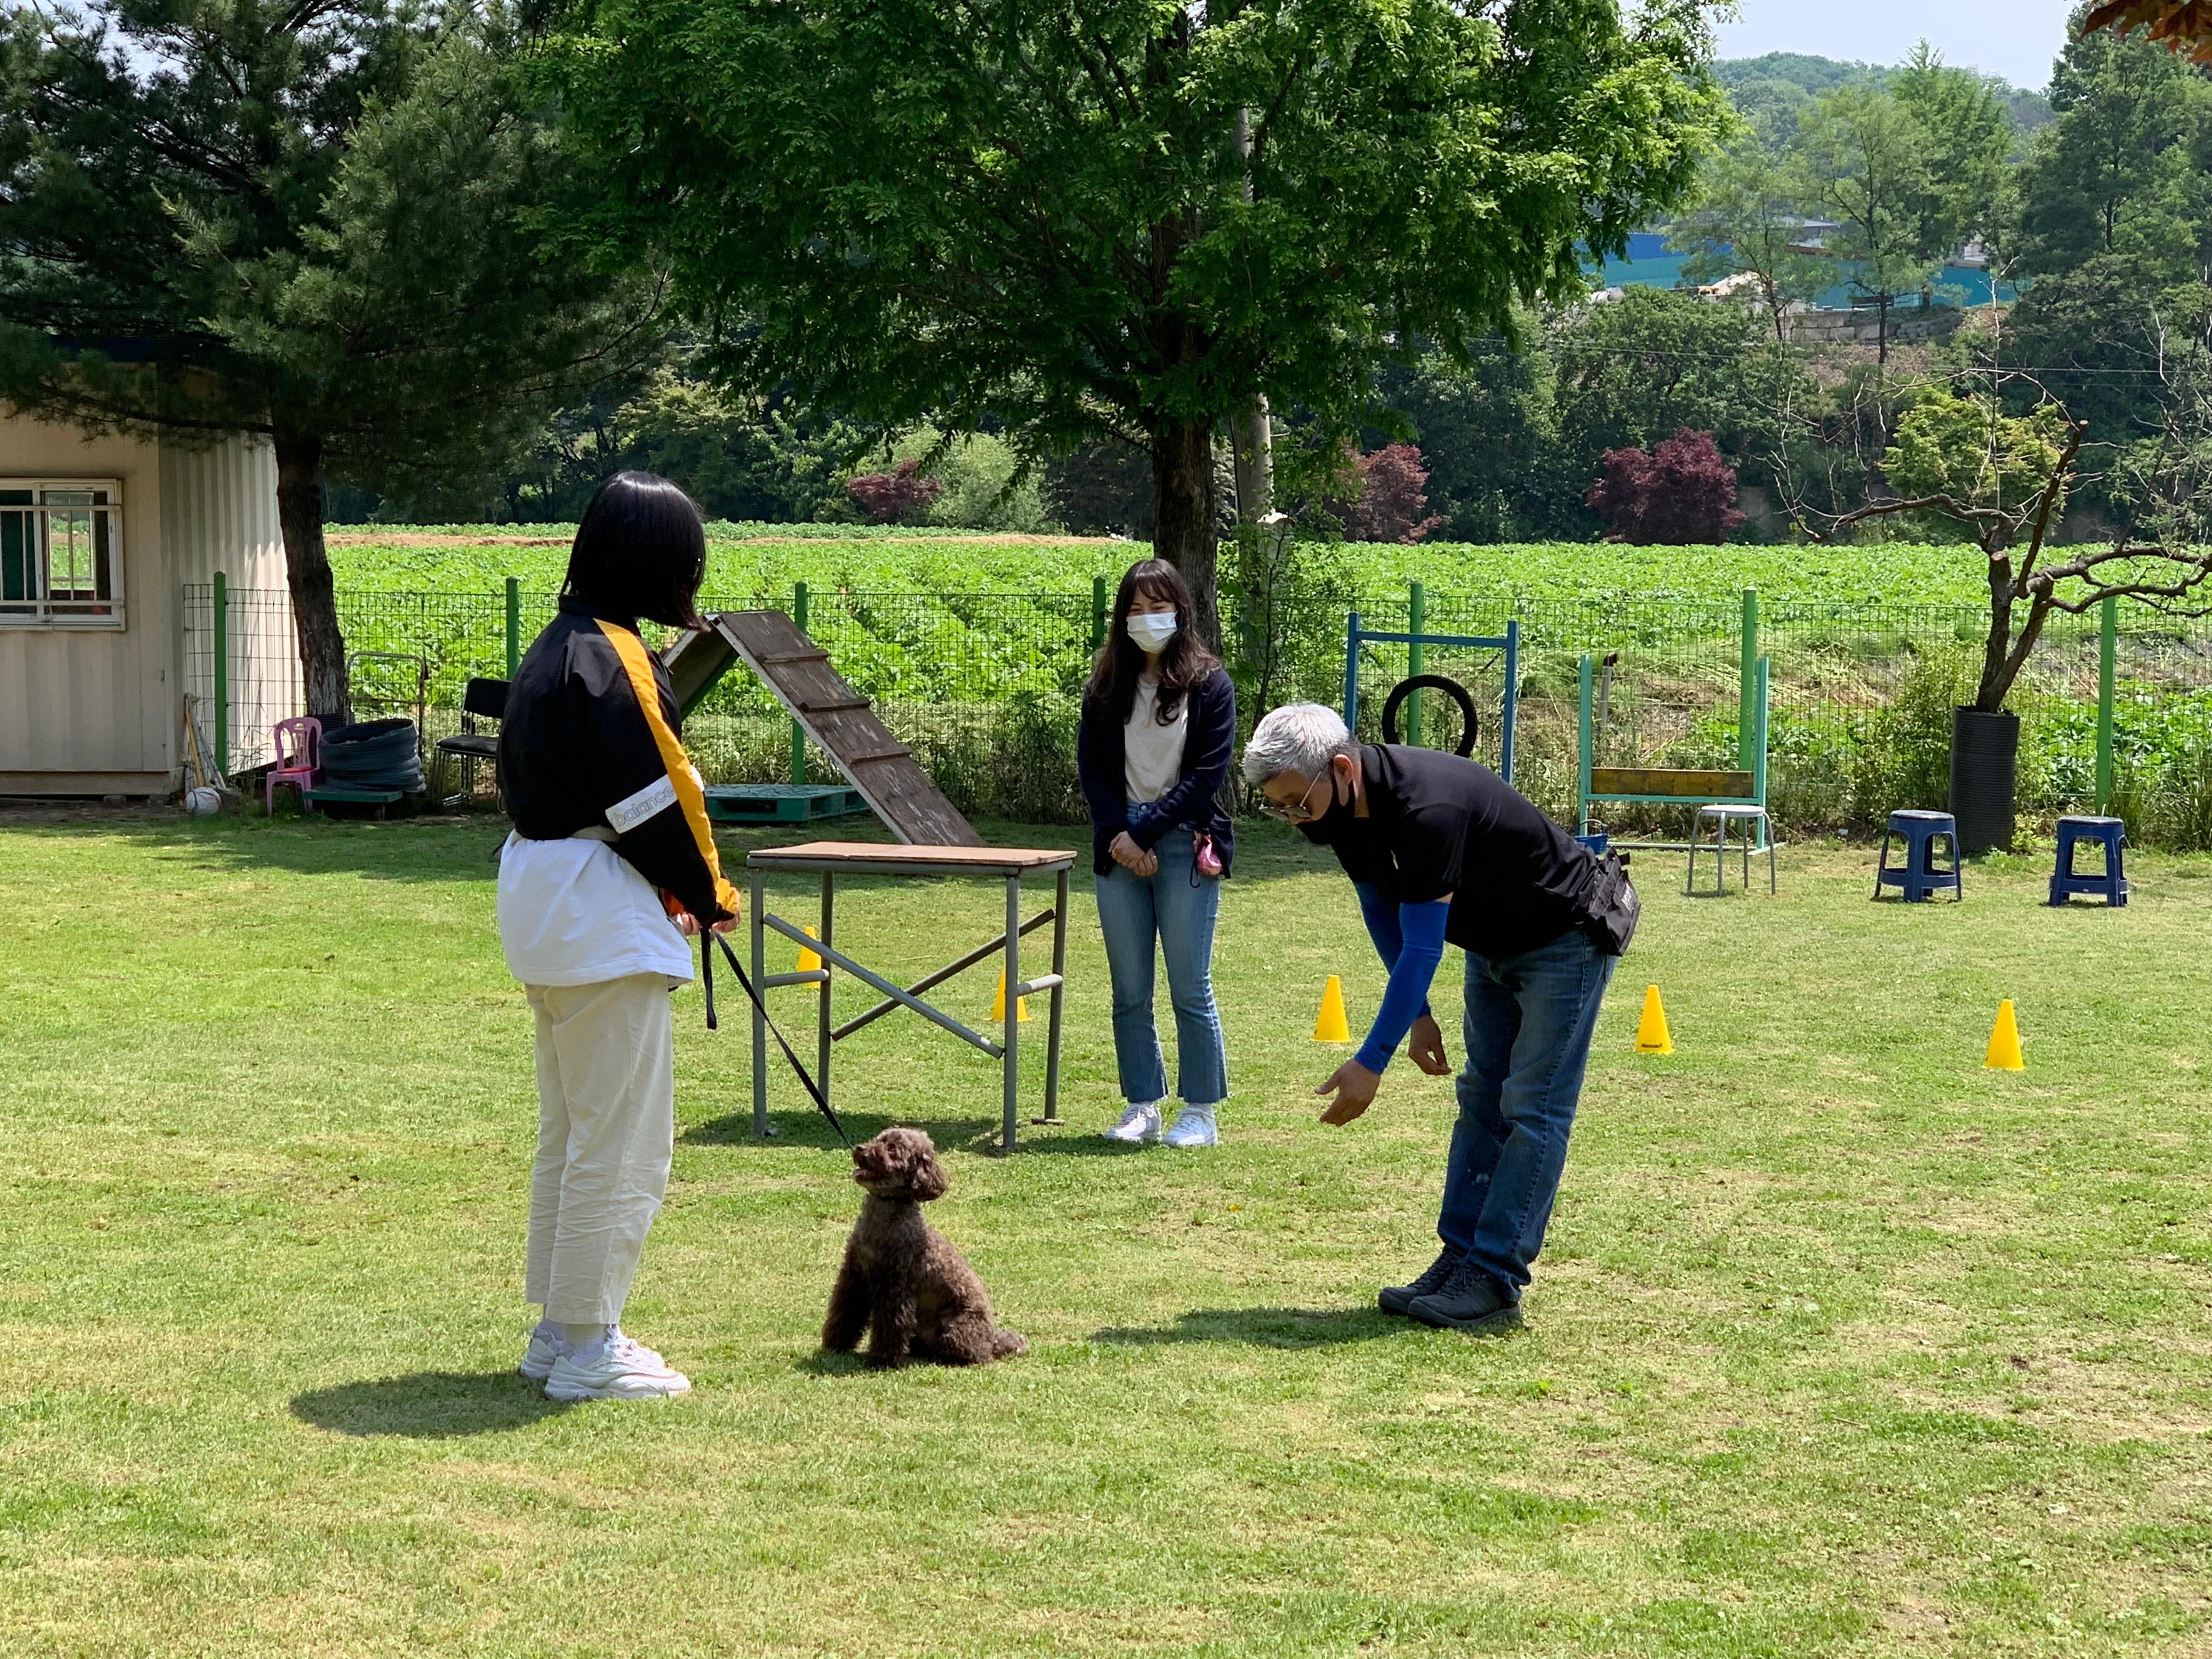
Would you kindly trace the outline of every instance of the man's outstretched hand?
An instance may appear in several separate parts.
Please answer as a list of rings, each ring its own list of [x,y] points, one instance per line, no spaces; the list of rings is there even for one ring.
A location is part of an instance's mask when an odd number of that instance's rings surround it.
[[[1444,1049],[1440,1029],[1432,1015],[1422,1014],[1416,1018],[1409,1031],[1407,1052],[1416,1066],[1425,1074],[1440,1077],[1449,1074],[1452,1066]]]
[[[1340,1126],[1350,1122],[1364,1113],[1376,1097],[1381,1077],[1355,1060],[1346,1060],[1316,1091],[1316,1095],[1334,1095],[1334,1098],[1321,1115],[1321,1122]]]

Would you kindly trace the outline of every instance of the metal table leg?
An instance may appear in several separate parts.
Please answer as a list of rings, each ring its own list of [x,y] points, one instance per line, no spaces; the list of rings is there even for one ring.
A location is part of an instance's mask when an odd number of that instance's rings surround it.
[[[825,1102],[830,1099],[830,1067],[832,1048],[831,984],[825,957],[823,960],[823,975],[819,987],[817,1081]],[[827,871],[822,872],[818,935],[825,945],[834,944],[834,873]]]
[[[1022,1000],[1019,992],[1022,976],[1019,970],[1021,882],[1018,873],[1007,877],[1005,931],[1005,971],[1002,1152],[1010,1152],[1016,1145],[1018,1120],[1018,1016]]]
[[[1069,872],[1064,868],[1058,872],[1054,905],[1052,972],[1056,981],[1050,992],[1047,1067],[1043,1115],[1035,1122],[1054,1125],[1061,1121],[1057,1113],[1057,1095],[1060,1060],[1069,882]]]
[[[764,1013],[757,1003],[750,1008],[754,1131],[757,1138],[770,1134],[767,1115],[767,1036]],[[750,875],[750,924],[751,975],[757,988],[765,982],[765,878],[763,871],[754,869]]]

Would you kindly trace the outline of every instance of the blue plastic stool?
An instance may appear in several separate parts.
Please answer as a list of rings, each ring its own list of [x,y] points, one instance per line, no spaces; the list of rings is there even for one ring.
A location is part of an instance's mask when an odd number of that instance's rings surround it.
[[[1953,813],[1907,808],[1890,812],[1879,857],[1875,897],[1879,898],[1885,884],[1899,888],[1905,902],[1926,902],[1935,892],[1948,889],[1958,901],[1963,899],[1958,835]],[[1948,839],[1950,860],[1949,868],[1938,868],[1934,860],[1934,843],[1938,837]],[[1888,861],[1892,837],[1904,838],[1904,863],[1893,867]]]
[[[2125,841],[2124,821],[2115,817],[2092,816],[2065,816],[2057,821],[2057,861],[2050,888],[2050,905],[2063,905],[2075,893],[2103,895],[2111,907],[2124,906],[2130,889],[2124,875],[2122,849]],[[2074,863],[2075,844],[2083,842],[2097,842],[2104,848],[2104,870],[2095,876],[2076,873]]]

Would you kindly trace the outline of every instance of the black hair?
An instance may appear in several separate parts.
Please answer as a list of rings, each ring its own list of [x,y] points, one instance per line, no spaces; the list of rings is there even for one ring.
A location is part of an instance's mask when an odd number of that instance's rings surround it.
[[[1109,705],[1117,723],[1127,723],[1146,665],[1146,653],[1129,637],[1126,625],[1133,600],[1139,595],[1173,604],[1178,626],[1159,656],[1159,678],[1154,717],[1164,726],[1174,722],[1185,693],[1200,684],[1221,665],[1218,659],[1204,647],[1193,627],[1194,600],[1181,570],[1165,561],[1150,557],[1130,565],[1121,580],[1106,636],[1101,645],[1086,690]]]
[[[701,627],[694,603],[704,574],[706,551],[702,511],[684,490],[666,478],[646,471],[626,470],[611,476],[598,487],[585,508],[574,542],[562,594],[580,599],[597,612],[618,620],[646,619],[673,627]]]

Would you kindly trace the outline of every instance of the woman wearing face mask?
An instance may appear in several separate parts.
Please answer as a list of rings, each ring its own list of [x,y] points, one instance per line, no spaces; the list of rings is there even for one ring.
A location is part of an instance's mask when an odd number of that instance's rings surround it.
[[[1212,1146],[1217,1141],[1216,1105],[1226,1094],[1225,1058],[1209,970],[1220,878],[1227,874],[1233,851],[1231,822],[1218,803],[1235,743],[1235,695],[1228,675],[1189,627],[1193,599],[1180,572],[1165,562],[1148,558],[1132,566],[1121,580],[1110,627],[1084,694],[1078,748],[1079,776],[1093,823],[1097,902],[1110,972],[1117,1066],[1126,1110],[1107,1137],[1132,1145],[1157,1139],[1173,1147]],[[1166,1075],[1153,1016],[1155,944],[1165,964],[1177,1031],[1179,1115],[1164,1134],[1160,1127]]]

